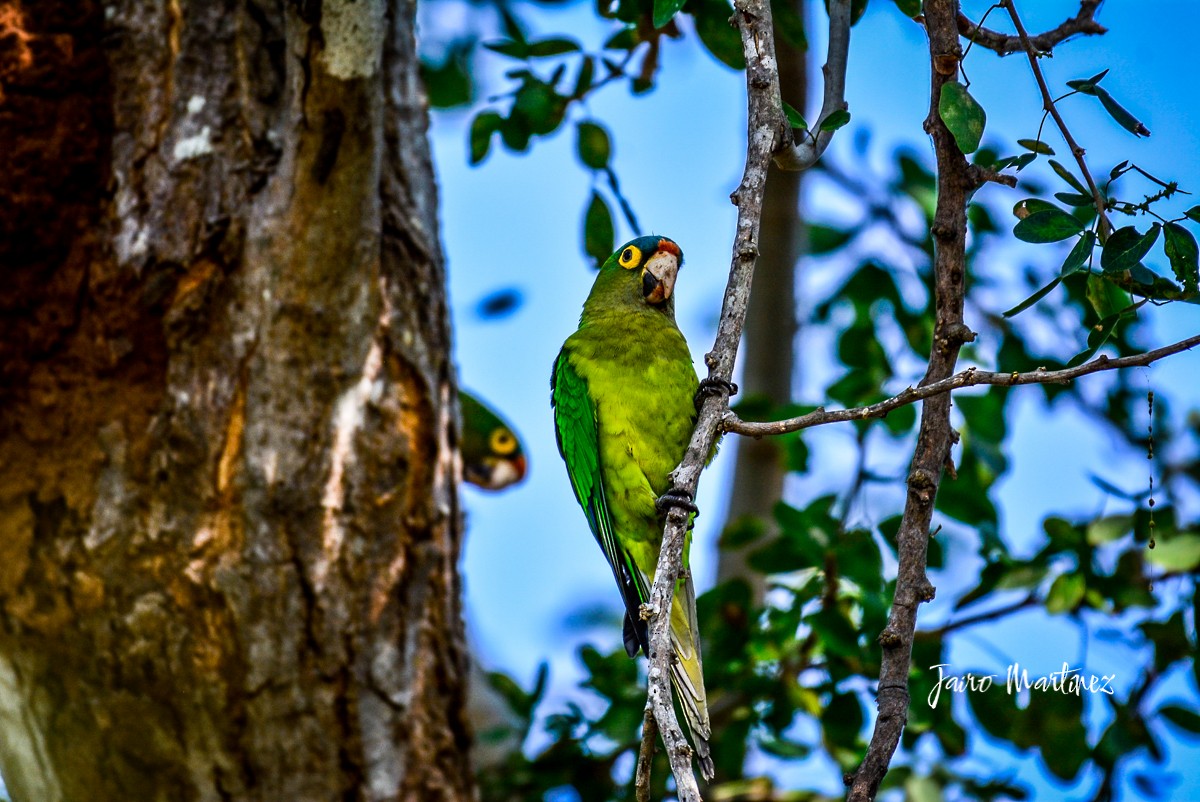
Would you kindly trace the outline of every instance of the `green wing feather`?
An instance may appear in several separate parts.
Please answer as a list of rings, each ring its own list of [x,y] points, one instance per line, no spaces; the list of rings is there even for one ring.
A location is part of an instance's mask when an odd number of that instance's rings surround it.
[[[639,607],[649,596],[646,579],[616,537],[611,514],[606,497],[599,447],[599,423],[587,383],[572,366],[564,348],[557,357],[551,379],[551,398],[555,419],[557,444],[565,463],[575,495],[586,516],[590,529],[606,557],[622,595],[628,619],[626,630],[632,628],[639,644],[646,643],[646,623],[640,619]],[[627,635],[625,646],[630,651],[630,641]],[[636,645],[630,653],[636,653]]]

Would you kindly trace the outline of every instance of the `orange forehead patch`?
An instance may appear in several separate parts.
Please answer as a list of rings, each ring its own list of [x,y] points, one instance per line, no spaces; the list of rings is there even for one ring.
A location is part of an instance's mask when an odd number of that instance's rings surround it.
[[[660,239],[656,250],[669,252],[676,256],[677,258],[681,256],[680,248],[673,241],[666,239]]]

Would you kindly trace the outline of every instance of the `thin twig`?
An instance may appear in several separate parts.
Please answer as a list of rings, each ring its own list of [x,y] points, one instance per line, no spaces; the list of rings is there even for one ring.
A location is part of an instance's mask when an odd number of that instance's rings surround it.
[[[832,0],[828,3],[829,23],[829,37],[827,59],[822,69],[824,84],[824,90],[822,106],[816,122],[816,130],[806,132],[801,143],[792,143],[790,136],[780,140],[781,147],[774,157],[775,164],[782,169],[796,171],[808,169],[816,163],[827,148],[835,132],[820,129],[820,124],[836,111],[848,109],[845,99],[845,80],[848,58],[851,23],[851,0]],[[778,77],[772,56],[771,72],[775,74],[776,94],[778,98]]]
[[[1081,0],[1080,9],[1076,16],[1068,19],[1053,29],[1029,38],[1034,47],[1043,52],[1048,51],[1070,37],[1081,34],[1104,34],[1108,30],[1093,19],[1102,0]],[[991,50],[1002,56],[1009,55],[1022,49],[1023,45],[1019,36],[1008,35],[982,27],[983,19],[977,24],[959,12],[957,16],[957,25],[960,34],[971,42]]]
[[[1024,48],[1030,63],[1043,98],[1044,109],[1050,113],[1061,133],[1082,173],[1091,193],[1098,215],[1099,226],[1098,237],[1102,244],[1106,241],[1111,230],[1111,224],[1107,217],[1105,200],[1090,172],[1084,159],[1084,149],[1080,147],[1074,139],[1061,116],[1038,63],[1038,54],[1049,48],[1037,48],[1023,26],[1013,0],[1000,0],[1000,5],[1006,8],[1018,33],[1017,37]]]
[[[644,714],[643,731],[635,777],[635,790],[636,802],[650,802],[650,792],[651,772],[658,733],[653,708],[648,699]]]
[[[805,415],[778,421],[759,422],[743,421],[733,412],[726,412],[721,425],[721,431],[749,436],[778,435],[831,423],[884,417],[891,411],[918,401],[975,385],[994,385],[1063,384],[1082,376],[1097,372],[1143,366],[1200,345],[1200,335],[1195,335],[1178,342],[1140,354],[1114,358],[1103,355],[1075,367],[1052,371],[1041,368],[1026,372],[992,372],[969,368],[950,377],[914,388],[910,387],[896,395],[872,405],[844,410],[827,411],[822,407]]]
[[[950,633],[976,625],[1007,616],[1018,611],[1037,605],[1039,601],[1036,595],[1030,594],[1022,599],[1009,605],[982,612],[971,616],[967,616],[947,623],[931,630],[923,630],[916,633],[918,639],[941,638]]]
[[[747,151],[743,179],[731,198],[739,208],[731,265],[715,345],[705,358],[710,378],[730,382],[743,328],[758,245],[764,190],[772,153],[787,130],[780,99],[772,19],[768,0],[735,0],[735,16],[740,31],[746,63],[748,118]],[[662,736],[680,802],[699,802],[700,796],[691,763],[692,751],[684,738],[673,709],[670,680],[673,652],[670,636],[670,613],[675,585],[681,569],[688,514],[680,505],[669,509],[649,601],[645,607],[649,615],[649,651],[648,698]],[[694,498],[701,472],[713,450],[721,417],[728,408],[728,384],[726,390],[706,395],[699,409],[696,426],[682,462],[671,475],[672,486]]]

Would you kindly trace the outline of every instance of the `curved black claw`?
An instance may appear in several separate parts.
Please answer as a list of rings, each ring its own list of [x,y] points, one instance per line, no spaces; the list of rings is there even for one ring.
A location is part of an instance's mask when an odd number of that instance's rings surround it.
[[[694,405],[698,412],[703,402],[705,397],[709,395],[715,395],[724,391],[730,396],[737,394],[738,389],[737,385],[724,379],[715,377],[708,377],[700,380],[699,385],[694,397]]]
[[[694,516],[698,517],[699,511],[690,494],[683,490],[673,487],[656,500],[655,504],[658,514],[666,516],[672,508],[679,507],[689,512]]]

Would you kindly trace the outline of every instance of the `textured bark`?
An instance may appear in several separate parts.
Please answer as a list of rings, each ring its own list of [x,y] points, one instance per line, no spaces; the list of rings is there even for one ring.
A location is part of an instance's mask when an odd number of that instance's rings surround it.
[[[745,397],[760,396],[776,407],[790,403],[796,367],[794,348],[797,326],[795,291],[797,261],[805,248],[806,233],[799,209],[802,172],[769,170],[764,197],[760,253],[746,321],[741,391]],[[750,517],[766,523],[770,537],[779,534],[773,516],[773,507],[782,497],[786,467],[779,441],[766,439],[738,439],[727,526]],[[805,108],[808,91],[807,54],[776,37],[776,54],[782,95],[796,108]],[[717,569],[717,583],[738,579],[749,584],[754,605],[761,604],[765,591],[765,576],[747,565],[747,553],[762,546],[761,541],[748,548],[722,548]],[[792,0],[795,11],[806,20],[806,0]]]
[[[423,92],[416,71],[412,0],[165,0],[155,1],[39,0],[22,8],[2,1],[19,31],[0,40],[0,137],[0,766],[14,800],[464,799],[471,796],[463,706],[465,664],[456,570],[461,526],[454,480],[453,379]]]

